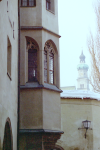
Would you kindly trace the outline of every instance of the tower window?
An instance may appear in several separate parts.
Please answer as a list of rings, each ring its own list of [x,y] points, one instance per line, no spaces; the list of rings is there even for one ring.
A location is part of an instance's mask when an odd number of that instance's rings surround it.
[[[55,52],[52,42],[48,41],[45,43],[44,52],[44,82],[48,82],[49,83],[54,84],[54,50]]]
[[[21,2],[21,6],[27,6],[25,7],[29,6],[27,7],[32,7],[36,6],[36,0],[22,0]]]
[[[80,88],[84,88],[84,84],[80,84]]]
[[[37,50],[35,49],[29,49],[28,52],[28,80],[29,82],[36,81],[37,81]]]
[[[54,82],[54,55],[51,51],[49,54],[49,82],[53,84]]]
[[[11,50],[12,48],[9,38],[8,39],[7,52],[7,74],[9,77],[11,81]]]
[[[46,9],[49,10],[50,10],[50,6],[51,4],[50,0],[46,0]]]
[[[46,0],[46,9],[52,12],[53,14],[54,12],[54,0]]]

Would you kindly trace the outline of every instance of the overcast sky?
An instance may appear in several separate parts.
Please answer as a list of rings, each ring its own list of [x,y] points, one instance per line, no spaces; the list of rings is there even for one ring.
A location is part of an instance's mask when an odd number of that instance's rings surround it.
[[[79,57],[81,53],[82,49],[83,51],[83,52],[86,57],[86,63],[91,67],[90,63],[90,59],[88,50],[87,45],[87,38],[89,35],[89,33],[90,29],[93,33],[94,35],[96,28],[96,19],[94,9],[95,1],[97,0],[58,0],[59,16],[59,34],[61,35],[60,42],[60,82],[61,87],[65,86],[69,86],[76,85],[77,73],[77,66],[79,62]]]

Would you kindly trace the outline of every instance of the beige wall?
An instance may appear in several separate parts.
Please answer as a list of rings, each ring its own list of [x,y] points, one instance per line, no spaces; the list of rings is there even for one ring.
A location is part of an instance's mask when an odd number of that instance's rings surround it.
[[[43,102],[42,95],[42,90],[34,89],[35,90],[31,89],[23,89],[21,90],[20,101],[20,129],[42,129],[43,127],[43,114],[42,107],[43,109],[43,104],[42,100]]]
[[[21,16],[20,17],[21,22],[21,26],[42,26],[48,29],[49,30],[54,31],[52,32],[58,33],[58,2],[59,1],[55,0],[54,1],[55,12],[53,13],[47,10],[46,9],[46,0],[36,0],[36,6],[34,7],[21,7],[20,12]]]
[[[100,123],[99,115],[100,113],[100,102],[96,100],[84,99],[67,99],[61,98],[61,128],[64,132],[64,135],[63,133],[62,137],[58,143],[65,149],[63,150],[95,150],[100,149],[100,125],[99,127]],[[94,130],[88,130],[87,132],[87,136],[85,140],[84,133],[85,135],[85,130],[78,130],[78,128],[82,128],[82,121],[87,120],[91,121],[91,128]]]
[[[61,113],[60,98],[60,94],[57,92],[52,91],[48,90],[43,90],[43,128],[45,129],[60,130],[61,130]]]
[[[20,129],[43,129],[60,130],[61,128],[61,124],[60,101],[60,97],[58,92],[54,92],[49,90],[43,89],[23,89],[21,90],[20,105]]]
[[[8,9],[7,8],[7,2],[6,0],[2,0],[1,2],[0,0],[0,132],[1,146],[3,146],[4,131],[6,120],[9,116],[11,123],[12,132],[13,140],[13,149],[16,150],[17,150],[17,93],[17,82],[18,84],[17,77],[18,71],[17,67],[18,53],[18,9],[17,7],[18,1],[14,0],[9,0],[8,3]],[[12,48],[11,67],[11,81],[7,74],[7,36],[9,37]],[[13,21],[14,23],[14,39],[13,36]],[[8,11],[7,13],[7,9]]]

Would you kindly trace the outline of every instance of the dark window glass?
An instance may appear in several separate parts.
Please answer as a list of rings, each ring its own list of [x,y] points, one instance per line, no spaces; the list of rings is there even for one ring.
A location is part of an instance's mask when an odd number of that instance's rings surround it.
[[[46,0],[46,9],[49,10],[50,10],[50,6],[51,4],[50,0]]]
[[[29,49],[28,52],[28,80],[29,82],[36,81],[37,81],[37,50],[35,49]]]

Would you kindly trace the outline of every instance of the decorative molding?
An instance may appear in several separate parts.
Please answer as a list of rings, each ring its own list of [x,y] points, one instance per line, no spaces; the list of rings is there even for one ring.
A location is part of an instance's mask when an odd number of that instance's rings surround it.
[[[20,134],[29,133],[54,133],[63,134],[65,132],[57,130],[41,129],[20,129],[19,132]]]
[[[29,82],[24,85],[20,85],[20,89],[45,89],[58,92],[61,93],[62,93],[62,90],[57,87],[54,85],[46,83],[43,84],[45,85],[40,84],[37,82]]]
[[[30,129],[32,130],[28,129],[24,129],[26,130],[23,129],[25,132],[21,132],[22,130],[22,128],[20,131],[20,134],[23,133],[24,138],[26,135],[27,143],[26,141],[27,145],[26,143],[26,149],[31,149],[46,150],[50,150],[56,148],[56,145],[55,145],[58,139],[60,139],[62,133],[63,135],[63,132],[61,131],[48,130],[42,129]],[[61,150],[58,148],[57,146],[57,150]],[[29,132],[30,131],[32,132]]]
[[[29,49],[34,49],[38,50],[39,49],[38,45],[35,40],[30,37],[26,36],[26,42],[27,40],[26,47],[27,52]]]
[[[49,51],[51,53],[55,54],[55,49],[53,44],[49,39],[45,44],[44,50]]]
[[[23,30],[43,30],[48,32],[60,38],[61,36],[54,32],[52,32],[52,31],[45,28],[41,26],[21,26],[20,29]]]

